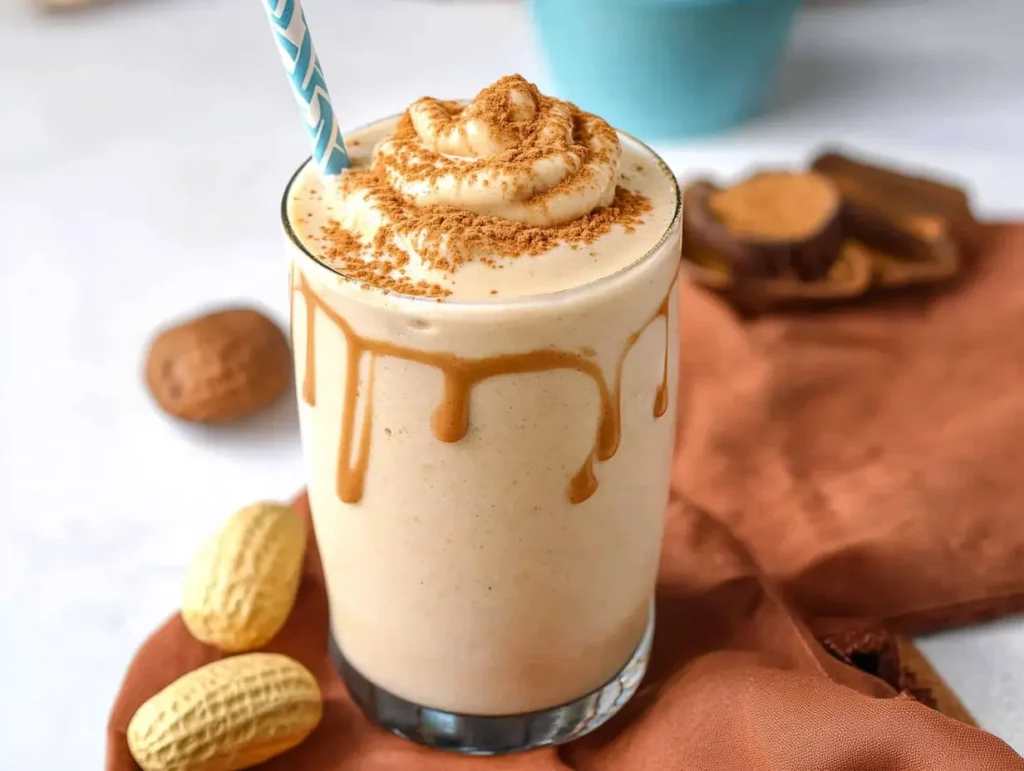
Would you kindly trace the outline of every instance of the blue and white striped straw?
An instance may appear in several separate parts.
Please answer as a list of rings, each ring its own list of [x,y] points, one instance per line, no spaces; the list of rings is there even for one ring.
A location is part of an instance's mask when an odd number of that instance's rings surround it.
[[[312,153],[314,161],[324,176],[337,175],[350,164],[322,71],[299,0],[263,0],[272,31],[291,82],[294,95],[305,119],[313,146]]]

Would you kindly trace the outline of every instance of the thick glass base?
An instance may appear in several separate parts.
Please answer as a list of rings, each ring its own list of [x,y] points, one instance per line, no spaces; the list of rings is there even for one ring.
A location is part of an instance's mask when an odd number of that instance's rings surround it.
[[[332,659],[355,701],[369,718],[399,736],[438,749],[472,755],[493,755],[519,752],[544,746],[562,744],[590,733],[614,716],[635,693],[647,669],[654,629],[654,611],[652,603],[648,624],[640,644],[622,670],[603,687],[573,702],[546,710],[509,716],[483,716],[455,714],[413,704],[375,685],[359,673],[343,656],[332,637],[330,645]]]

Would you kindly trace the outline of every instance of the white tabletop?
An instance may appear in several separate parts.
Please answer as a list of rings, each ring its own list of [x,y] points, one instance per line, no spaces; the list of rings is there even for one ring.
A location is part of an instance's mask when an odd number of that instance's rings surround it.
[[[170,318],[233,299],[258,301],[285,323],[287,309],[277,208],[284,183],[307,147],[259,2],[228,0],[124,0],[112,7],[72,17],[46,18],[8,1],[0,9],[0,445],[0,768],[100,768],[104,751],[104,725],[121,676],[138,643],[177,605],[182,570],[200,539],[237,506],[261,498],[288,498],[302,483],[292,399],[249,425],[221,431],[194,430],[171,422],[153,408],[139,380],[142,357],[149,334]],[[1022,214],[1024,197],[1018,190],[1024,157],[1024,4],[1017,0],[833,0],[806,10],[796,30],[778,109],[729,136],[661,149],[679,174],[738,171],[751,162],[802,160],[819,141],[838,140],[914,164],[931,163],[969,179],[981,214],[992,217]],[[523,6],[511,1],[307,0],[307,13],[335,100],[348,127],[397,110],[419,95],[469,95],[498,77],[517,70],[547,88]],[[922,647],[985,727],[1024,751],[1024,620],[1007,621],[924,639]]]

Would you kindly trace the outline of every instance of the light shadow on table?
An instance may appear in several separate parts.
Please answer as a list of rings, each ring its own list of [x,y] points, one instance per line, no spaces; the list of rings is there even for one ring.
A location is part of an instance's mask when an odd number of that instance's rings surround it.
[[[233,424],[190,426],[188,431],[216,449],[228,451],[243,451],[247,448],[277,444],[298,444],[299,438],[298,413],[294,383],[269,408],[247,419]]]

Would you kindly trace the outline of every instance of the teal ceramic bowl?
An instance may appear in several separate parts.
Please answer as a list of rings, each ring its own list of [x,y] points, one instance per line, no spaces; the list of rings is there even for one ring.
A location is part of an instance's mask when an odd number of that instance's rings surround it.
[[[787,47],[794,18],[803,0],[531,0],[533,21],[540,48],[559,96],[603,117],[618,128],[649,141],[717,134],[733,127],[762,111],[770,94]]]

